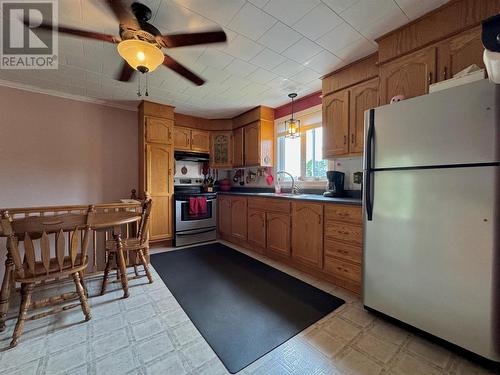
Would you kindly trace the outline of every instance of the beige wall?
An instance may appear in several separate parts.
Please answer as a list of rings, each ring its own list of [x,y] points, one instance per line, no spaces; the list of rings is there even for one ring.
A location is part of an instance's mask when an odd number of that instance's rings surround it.
[[[131,189],[138,186],[138,146],[137,113],[92,103],[83,102],[4,87],[0,87],[0,208],[34,206],[111,202],[123,198],[129,198]],[[2,275],[5,250],[4,242],[0,241],[0,276]]]

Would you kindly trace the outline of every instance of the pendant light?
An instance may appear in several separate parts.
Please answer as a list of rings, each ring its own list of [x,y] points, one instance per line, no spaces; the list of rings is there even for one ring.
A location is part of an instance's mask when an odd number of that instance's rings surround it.
[[[297,96],[297,94],[295,93],[291,93],[287,96],[291,99],[291,117],[289,120],[285,121],[285,137],[288,138],[296,138],[300,137],[300,120],[298,120],[294,119],[294,115],[293,106],[294,100]]]

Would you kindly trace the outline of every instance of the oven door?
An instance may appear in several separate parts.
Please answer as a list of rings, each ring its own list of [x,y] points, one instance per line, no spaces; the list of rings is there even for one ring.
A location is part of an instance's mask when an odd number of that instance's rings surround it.
[[[184,231],[186,230],[203,228],[214,227],[216,226],[216,199],[208,199],[207,202],[207,210],[206,214],[201,214],[191,215],[189,211],[189,200],[176,200],[175,204],[176,204],[175,210],[176,218],[175,227],[176,231]]]

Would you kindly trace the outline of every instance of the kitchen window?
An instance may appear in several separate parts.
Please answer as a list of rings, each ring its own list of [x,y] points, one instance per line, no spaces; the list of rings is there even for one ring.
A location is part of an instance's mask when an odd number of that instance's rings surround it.
[[[295,117],[301,121],[300,137],[296,138],[285,138],[285,122],[288,118],[279,119],[276,126],[277,152],[277,169],[287,171],[299,180],[306,181],[321,181],[326,179],[326,173],[328,166],[328,161],[323,159],[322,152],[323,134],[321,113],[321,109],[316,108],[308,113],[298,113]]]

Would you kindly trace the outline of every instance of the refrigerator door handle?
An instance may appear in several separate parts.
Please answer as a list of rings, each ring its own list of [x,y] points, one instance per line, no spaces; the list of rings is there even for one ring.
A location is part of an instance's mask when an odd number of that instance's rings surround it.
[[[365,200],[366,216],[368,221],[372,220],[373,209],[373,205],[372,201],[373,197],[372,180],[373,146],[374,128],[374,124],[375,110],[370,108],[369,117],[369,123],[367,132],[366,147],[365,164],[366,168],[365,173]]]

